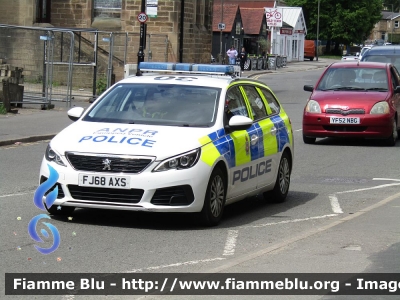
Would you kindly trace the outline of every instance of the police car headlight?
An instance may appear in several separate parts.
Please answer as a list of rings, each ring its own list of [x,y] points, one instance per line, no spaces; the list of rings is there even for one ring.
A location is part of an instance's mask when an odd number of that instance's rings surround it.
[[[384,101],[380,102],[379,102],[374,105],[370,112],[370,114],[384,114],[389,113],[390,110],[389,107],[388,103]]]
[[[319,103],[317,101],[313,100],[309,100],[306,106],[306,112],[313,113],[321,113],[321,109]]]
[[[50,143],[47,147],[45,154],[45,158],[49,161],[53,161],[59,165],[63,166],[67,167],[66,166],[59,155],[51,148]]]
[[[173,169],[177,169],[178,170],[183,169],[187,169],[192,167],[198,162],[200,155],[200,148],[199,148],[183,154],[175,157],[169,158],[161,162],[155,167],[153,171],[156,172],[165,171]]]

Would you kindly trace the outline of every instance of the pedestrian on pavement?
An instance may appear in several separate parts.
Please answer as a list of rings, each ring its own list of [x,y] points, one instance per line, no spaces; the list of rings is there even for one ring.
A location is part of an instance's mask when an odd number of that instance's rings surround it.
[[[238,54],[238,53],[233,45],[232,45],[230,49],[227,52],[227,54],[229,58],[229,64],[231,65],[235,65],[236,63],[236,58]]]
[[[242,47],[242,49],[239,55],[240,61],[241,72],[242,71],[244,71],[244,65],[247,60],[247,52],[246,52],[244,47]]]

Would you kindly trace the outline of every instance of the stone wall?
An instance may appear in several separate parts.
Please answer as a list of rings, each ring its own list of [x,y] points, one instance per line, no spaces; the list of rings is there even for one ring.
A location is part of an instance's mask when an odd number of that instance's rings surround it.
[[[136,64],[138,59],[140,24],[137,17],[141,10],[141,0],[122,0],[121,18],[116,21],[111,18],[92,18],[92,0],[51,0],[51,24],[35,24],[36,16],[36,0],[0,0],[0,5],[2,12],[0,16],[0,23],[11,25],[74,28],[96,28],[103,31],[99,36],[98,45],[104,50],[99,52],[99,76],[107,70],[109,43],[104,41],[112,31],[115,38],[114,43],[114,49],[113,72],[118,80],[123,78],[123,66],[120,61],[124,59],[125,51],[124,45],[126,33],[128,33],[128,45],[126,55],[126,62],[130,64]],[[145,50],[145,61],[149,61],[149,50],[152,55],[151,61],[161,61],[178,62],[180,57],[179,53],[180,21],[181,0],[158,0],[157,17],[150,17],[147,23],[147,46]],[[212,0],[204,0],[201,13],[195,13],[196,8],[196,1],[185,1],[183,43],[183,62],[194,63],[209,63],[210,59],[212,36]],[[17,67],[23,67],[27,79],[33,81],[39,81],[43,71],[43,41],[40,41],[40,36],[44,31],[39,32],[15,30],[5,34],[0,33],[0,57]],[[92,69],[87,67],[74,67],[74,81],[86,86],[90,84],[92,76]],[[82,56],[91,59],[93,55],[94,33],[80,33],[88,41],[82,41],[81,48]],[[55,68],[54,79],[60,83],[65,81],[64,67]],[[55,62],[60,54],[61,48],[56,40],[54,52]],[[75,35],[75,53],[77,53],[77,35]],[[64,49],[63,54],[67,55],[68,51]]]
[[[0,0],[0,8],[1,12],[0,21],[1,24],[17,25],[24,26],[32,26],[35,18],[35,0]]]

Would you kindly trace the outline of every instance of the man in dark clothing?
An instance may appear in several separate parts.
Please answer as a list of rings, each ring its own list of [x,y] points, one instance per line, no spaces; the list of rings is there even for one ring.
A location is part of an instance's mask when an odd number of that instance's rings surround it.
[[[244,71],[244,65],[247,60],[247,52],[246,52],[244,47],[242,47],[242,49],[239,55],[240,61],[241,72],[242,71]]]

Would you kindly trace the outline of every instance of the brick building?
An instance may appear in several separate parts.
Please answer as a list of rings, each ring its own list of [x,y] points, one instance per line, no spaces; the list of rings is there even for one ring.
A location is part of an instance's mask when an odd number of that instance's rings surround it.
[[[139,48],[139,40],[140,22],[136,19],[141,10],[141,0],[20,0],[16,1],[0,0],[0,5],[2,12],[0,19],[0,24],[47,27],[51,26],[63,28],[96,29],[109,32],[129,33],[129,38],[125,62],[133,64],[137,62],[137,55]],[[147,8],[149,16],[147,23],[147,46],[145,50],[145,60],[178,62],[209,63],[210,59],[212,34],[212,0],[193,0],[189,1],[177,0],[145,0],[148,4]],[[124,57],[124,47],[116,47],[115,56]],[[90,33],[83,33],[83,37],[89,38]],[[101,45],[102,39],[98,44],[107,50],[107,45]]]

